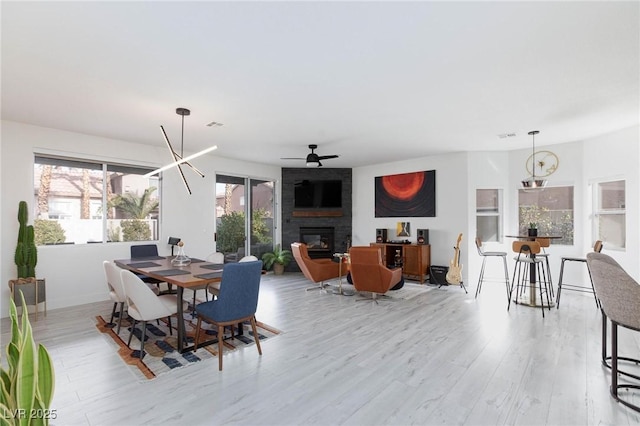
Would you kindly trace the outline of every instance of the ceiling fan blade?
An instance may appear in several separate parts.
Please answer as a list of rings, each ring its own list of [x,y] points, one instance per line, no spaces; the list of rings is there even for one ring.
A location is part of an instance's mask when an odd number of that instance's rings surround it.
[[[340,156],[338,155],[328,155],[324,156],[318,156],[318,160],[322,160],[329,159],[337,158]]]
[[[305,160],[305,158],[299,157],[282,157],[279,159],[288,160]]]

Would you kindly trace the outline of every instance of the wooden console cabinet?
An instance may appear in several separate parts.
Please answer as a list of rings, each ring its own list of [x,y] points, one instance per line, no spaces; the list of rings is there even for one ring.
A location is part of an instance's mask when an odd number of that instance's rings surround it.
[[[402,261],[403,277],[410,279],[416,279],[423,283],[428,275],[430,266],[430,245],[424,244],[405,244],[383,243],[370,243],[370,247],[380,247],[384,264],[390,266],[394,266],[394,260],[397,250],[400,250]]]

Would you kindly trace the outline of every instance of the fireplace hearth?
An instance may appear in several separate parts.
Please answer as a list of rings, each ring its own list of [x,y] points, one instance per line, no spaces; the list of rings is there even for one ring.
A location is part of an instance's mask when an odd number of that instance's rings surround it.
[[[334,234],[335,232],[334,227],[300,227],[300,242],[305,243],[307,246],[309,257],[314,258],[332,258],[334,251]]]

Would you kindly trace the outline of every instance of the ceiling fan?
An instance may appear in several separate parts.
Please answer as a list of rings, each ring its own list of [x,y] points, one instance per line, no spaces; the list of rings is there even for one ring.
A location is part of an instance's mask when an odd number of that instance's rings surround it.
[[[287,160],[293,159],[294,160],[306,160],[306,167],[321,167],[322,165],[321,160],[331,159],[340,157],[337,155],[328,155],[320,156],[313,151],[319,146],[313,144],[307,145],[311,151],[306,158],[298,157],[292,157],[280,158]]]

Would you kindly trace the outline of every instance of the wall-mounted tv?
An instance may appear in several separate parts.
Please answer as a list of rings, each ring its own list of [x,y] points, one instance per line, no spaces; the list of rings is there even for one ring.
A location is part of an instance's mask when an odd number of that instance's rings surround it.
[[[294,183],[294,208],[338,208],[342,207],[342,180],[301,180]]]

